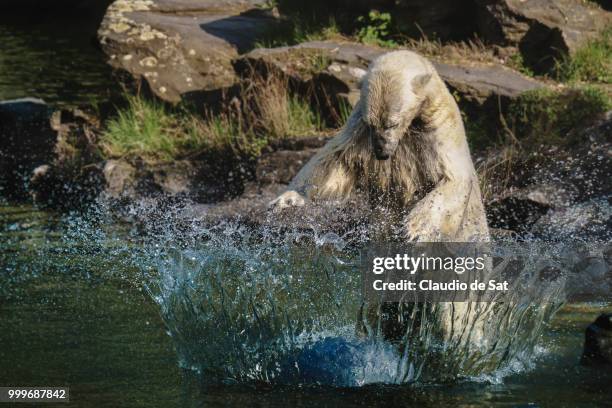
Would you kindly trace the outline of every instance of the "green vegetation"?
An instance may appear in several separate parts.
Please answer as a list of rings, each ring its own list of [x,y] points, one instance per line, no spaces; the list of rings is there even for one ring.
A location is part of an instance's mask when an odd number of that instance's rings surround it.
[[[337,40],[345,38],[341,32],[339,27],[334,19],[330,18],[326,23],[314,22],[308,19],[303,19],[296,16],[285,23],[281,24],[266,32],[255,43],[255,48],[269,48],[294,45],[304,42],[330,40]]]
[[[268,84],[258,89],[263,90],[254,96],[255,110],[248,112],[242,112],[244,116],[225,112],[200,116],[186,109],[173,109],[159,102],[146,99],[140,96],[126,95],[127,106],[107,122],[100,141],[103,156],[113,158],[141,159],[150,162],[166,162],[203,153],[218,154],[232,154],[244,157],[254,157],[260,154],[261,150],[269,141],[280,138],[301,136],[319,132],[323,127],[323,121],[307,102],[289,93],[286,88],[280,84]]]
[[[352,112],[353,108],[350,104],[349,102],[342,100],[339,102],[339,106],[337,114],[338,118],[338,126],[341,127],[345,125],[348,121]]]
[[[149,161],[169,161],[179,158],[207,149],[222,149],[232,146],[241,134],[238,125],[231,120],[218,118],[210,121],[205,121],[178,111],[174,111],[157,101],[151,101],[138,96],[127,95],[127,108],[118,111],[116,117],[109,120],[101,139],[102,154],[108,157],[116,157],[139,158]]]
[[[487,123],[487,119],[484,115],[472,118],[462,112],[462,117],[464,122],[467,140],[470,146],[473,150],[480,150],[491,145],[491,143],[495,141],[491,136],[491,130]]]
[[[395,41],[390,38],[392,27],[391,15],[388,13],[381,13],[375,10],[371,10],[367,16],[360,16],[357,20],[361,26],[356,34],[356,38],[361,42],[368,44],[373,44],[385,47],[394,47],[399,45]]]
[[[557,62],[555,72],[557,79],[564,81],[581,81],[607,83],[612,83],[612,26],[608,26],[602,31],[598,37],[593,39],[580,49],[572,56]]]
[[[526,65],[523,57],[521,53],[516,53],[511,56],[508,61],[508,66],[518,71],[527,76],[533,77],[535,74],[531,68]]]
[[[289,14],[289,18],[286,22],[275,27],[263,35],[260,39],[255,42],[255,46],[261,48],[285,46],[311,41],[334,40],[351,40],[386,47],[395,47],[400,45],[393,39],[394,29],[391,13],[382,13],[376,10],[371,10],[367,15],[357,17],[356,21],[340,26],[334,17],[322,15],[317,17],[317,14],[306,14],[302,11],[298,11]]]
[[[252,96],[256,111],[252,114],[254,123],[263,137],[271,139],[280,139],[290,137],[309,136],[322,130],[324,126],[322,118],[310,105],[307,101],[295,95],[291,95],[288,89],[287,84],[279,80],[270,80],[258,87],[257,92]]]
[[[547,88],[526,92],[510,105],[508,113],[508,123],[511,130],[520,141],[528,141],[538,143],[546,143],[571,144],[577,141],[572,138],[572,130],[582,128],[599,116],[612,108],[612,100],[606,92],[591,86],[592,87],[571,88],[562,92],[555,91]]]

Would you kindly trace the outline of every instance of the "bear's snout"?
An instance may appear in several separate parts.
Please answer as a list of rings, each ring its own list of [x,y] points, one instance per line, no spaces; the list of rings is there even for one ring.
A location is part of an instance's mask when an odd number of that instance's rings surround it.
[[[385,160],[389,159],[390,155],[389,153],[381,149],[377,148],[375,148],[374,154],[375,152],[375,157],[379,160]]]
[[[386,160],[390,158],[395,151],[398,143],[391,140],[387,140],[381,137],[374,137],[373,144],[374,152],[376,159],[381,160]]]

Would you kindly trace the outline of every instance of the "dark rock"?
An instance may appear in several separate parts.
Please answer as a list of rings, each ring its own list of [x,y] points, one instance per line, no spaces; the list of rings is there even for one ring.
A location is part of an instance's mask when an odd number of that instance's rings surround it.
[[[511,230],[522,234],[528,232],[531,228],[543,215],[547,213],[550,207],[532,200],[510,196],[505,198],[491,202],[486,207],[487,218],[490,227]]]
[[[0,190],[4,196],[23,198],[26,194],[27,182],[31,173],[36,167],[49,162],[53,158],[55,145],[57,140],[57,132],[52,128],[51,121],[52,109],[41,100],[30,98],[20,99],[0,102]]]
[[[104,182],[101,165],[93,164],[81,167],[59,167],[52,164],[39,166],[34,170],[30,179],[29,193],[32,198],[38,205],[51,207],[57,209],[69,209],[81,208],[89,204],[98,197],[103,188]]]
[[[403,34],[412,37],[419,37],[423,35],[429,38],[436,38],[442,40],[463,40],[473,36],[476,26],[473,17],[476,11],[476,4],[472,1],[463,1],[459,3],[455,0],[402,0],[398,1],[387,1],[395,6],[391,12],[397,29]]]
[[[372,60],[388,51],[378,47],[355,43],[326,41],[314,41],[299,44],[295,46],[266,49],[262,48],[256,49],[236,59],[234,63],[235,70],[243,77],[250,77],[255,73],[264,77],[272,75],[286,79],[293,87],[306,93],[314,91],[317,101],[327,103],[327,109],[338,112],[340,103],[347,102],[353,105],[358,101],[360,82]],[[468,104],[473,107],[491,107],[496,119],[499,115],[499,102],[504,103],[526,91],[543,87],[543,84],[505,67],[493,64],[455,63],[432,61],[441,76],[450,88],[459,98],[460,104]]]
[[[552,208],[564,208],[574,203],[577,195],[576,190],[573,185],[565,183],[551,181],[550,183],[532,184],[523,188],[510,190],[505,195],[490,202],[486,206],[490,227],[507,229],[522,233],[528,232],[537,221]]]
[[[579,144],[566,148],[550,148],[542,153],[538,159],[539,164],[530,166],[531,172],[524,175],[532,183],[541,183],[545,180],[551,180],[571,185],[580,201],[588,200],[612,195],[612,144],[612,111],[610,111],[602,121],[586,129],[575,129],[574,131],[579,133]]]
[[[225,0],[221,1],[207,0],[116,0],[108,9],[98,33],[100,42],[113,67],[146,84],[149,90],[163,100],[174,103],[186,98],[190,99],[207,98],[207,93],[217,94],[219,90],[231,87],[237,81],[230,61],[240,53],[251,48],[258,35],[276,22],[276,18],[268,11],[261,8],[265,0]]]
[[[198,160],[179,160],[169,163],[148,163],[140,161],[108,160],[101,165],[104,182],[103,192],[109,197],[115,199],[127,199],[131,200],[149,197],[183,198],[198,202],[216,202],[236,195],[236,184],[244,185],[243,181],[233,179],[233,173],[228,174],[225,179],[216,177],[206,161]]]
[[[270,147],[271,151],[263,153],[257,162],[255,169],[255,178],[258,185],[277,184],[288,184],[317,151],[321,147],[333,136],[315,136],[313,137],[287,138],[278,140],[271,143]]]
[[[612,132],[612,118],[609,113],[604,120],[586,129],[576,129],[578,144],[563,147],[555,146],[542,147],[517,160],[509,174],[509,179],[499,174],[488,174],[487,179],[487,190],[494,192],[487,204],[487,209],[490,225],[494,227],[508,228],[521,233],[529,232],[541,238],[556,240],[570,238],[605,239],[610,233],[610,198],[612,194],[612,145],[609,137]]]
[[[51,126],[56,131],[58,136],[54,151],[55,155],[54,159],[57,164],[64,165],[69,161],[73,164],[78,161],[81,165],[85,165],[96,162],[100,160],[98,142],[101,125],[99,119],[78,108],[56,110],[51,117]]]
[[[241,225],[253,227],[260,231],[266,230],[275,231],[314,231],[316,236],[323,240],[337,238],[346,234],[350,234],[352,238],[364,236],[367,232],[367,224],[372,210],[362,197],[356,197],[347,202],[332,202],[318,203],[308,202],[302,207],[286,209],[278,212],[269,210],[268,204],[282,192],[286,186],[277,184],[269,184],[257,189],[248,190],[240,197],[212,204],[192,204],[184,206],[181,212],[180,217],[191,222],[195,221],[213,225],[225,222],[235,222]]]
[[[589,39],[593,37],[612,21],[612,17],[609,13],[594,5],[584,2],[569,0],[475,0],[478,11],[477,15],[479,37],[489,43],[518,48],[523,56],[524,61],[537,71],[544,72],[554,67],[555,60],[572,54]]]
[[[28,165],[28,169],[37,166],[24,175],[28,180],[27,191],[37,204],[49,205],[61,208],[79,207],[95,198],[102,188],[102,169],[96,163],[100,160],[97,143],[99,131],[99,123],[97,119],[77,108],[52,111],[45,123],[51,129],[52,137],[52,143],[44,157],[44,164],[40,165],[39,161],[35,160]]]
[[[522,200],[528,200],[550,208],[560,208],[569,206],[576,201],[578,194],[575,186],[571,183],[552,180],[548,183],[532,184],[522,189],[515,191],[512,196]]]
[[[289,184],[293,178],[318,150],[312,149],[294,151],[288,150],[282,150],[262,155],[256,167],[256,178],[259,184]]]
[[[582,364],[591,365],[612,364],[612,313],[603,313],[586,329],[585,336],[584,350],[581,361]]]

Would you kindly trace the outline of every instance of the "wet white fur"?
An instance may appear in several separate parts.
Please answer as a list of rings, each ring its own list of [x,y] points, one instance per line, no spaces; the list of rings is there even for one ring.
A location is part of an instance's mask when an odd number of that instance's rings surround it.
[[[407,240],[430,241],[488,241],[488,231],[477,178],[470,155],[460,112],[454,99],[430,62],[416,53],[408,51],[398,51],[385,54],[373,61],[363,81],[360,101],[354,109],[345,127],[316,154],[301,170],[284,193],[270,204],[276,208],[302,205],[307,200],[345,200],[357,191],[367,192],[375,203],[376,195],[381,196],[402,215]],[[367,125],[378,125],[384,120],[400,123],[406,128],[395,153],[389,160],[381,161],[375,158],[367,129]],[[421,130],[407,129],[417,117],[422,125]]]

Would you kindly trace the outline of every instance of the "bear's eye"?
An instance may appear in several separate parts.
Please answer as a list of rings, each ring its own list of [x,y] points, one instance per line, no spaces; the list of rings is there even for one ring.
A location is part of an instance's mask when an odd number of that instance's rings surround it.
[[[397,123],[388,123],[383,126],[384,131],[385,130],[388,130],[393,129],[398,127],[400,125]]]

